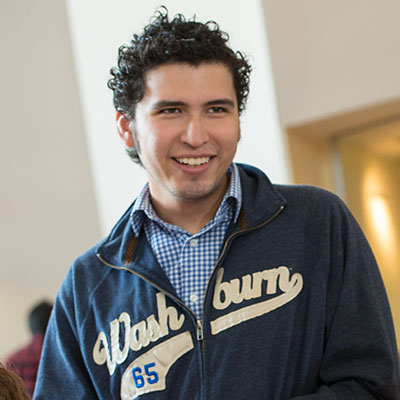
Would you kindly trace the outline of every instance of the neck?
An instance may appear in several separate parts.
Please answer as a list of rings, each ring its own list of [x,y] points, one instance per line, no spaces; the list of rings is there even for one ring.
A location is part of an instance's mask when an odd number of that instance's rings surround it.
[[[180,227],[188,232],[192,235],[200,231],[216,214],[227,189],[228,183],[228,179],[225,186],[217,193],[215,193],[203,199],[192,201],[187,201],[179,199],[173,199],[167,203],[159,203],[156,199],[152,198],[152,204],[159,217],[166,222]]]

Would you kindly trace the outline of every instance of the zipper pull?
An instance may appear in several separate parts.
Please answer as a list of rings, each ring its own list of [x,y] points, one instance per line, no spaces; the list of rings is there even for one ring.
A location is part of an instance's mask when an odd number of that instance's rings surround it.
[[[197,338],[199,341],[203,340],[203,329],[202,322],[201,320],[197,320]]]

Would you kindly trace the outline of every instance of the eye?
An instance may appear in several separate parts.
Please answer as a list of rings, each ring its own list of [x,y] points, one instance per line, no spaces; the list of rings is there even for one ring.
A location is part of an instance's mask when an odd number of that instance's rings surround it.
[[[165,108],[160,110],[159,113],[161,114],[165,114],[169,115],[172,114],[176,114],[180,113],[180,111],[179,109],[174,107],[169,107],[171,108]]]
[[[218,106],[213,106],[215,107],[211,107],[209,110],[210,113],[223,113],[227,111],[226,108]]]

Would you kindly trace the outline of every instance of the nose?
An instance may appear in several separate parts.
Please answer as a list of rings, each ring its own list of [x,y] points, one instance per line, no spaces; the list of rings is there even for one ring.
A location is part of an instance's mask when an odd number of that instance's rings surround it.
[[[202,119],[201,115],[191,115],[188,120],[185,130],[182,136],[182,141],[187,144],[194,148],[197,148],[208,142],[209,136],[205,125]]]

